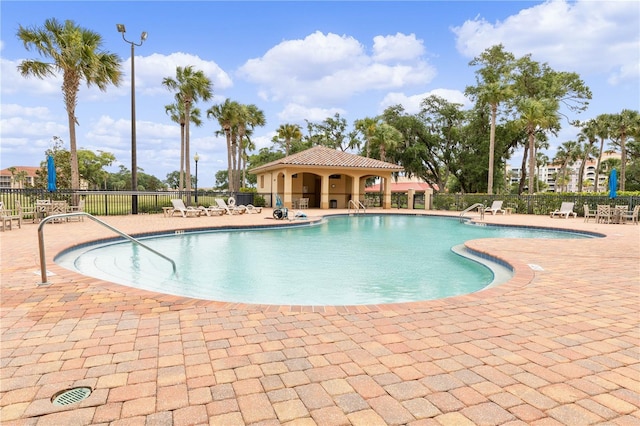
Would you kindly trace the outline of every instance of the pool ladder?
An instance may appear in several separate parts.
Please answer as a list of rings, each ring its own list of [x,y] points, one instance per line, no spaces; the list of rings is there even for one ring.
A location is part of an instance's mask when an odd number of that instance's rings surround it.
[[[366,213],[366,209],[362,202],[353,200],[349,200],[348,207],[348,214],[351,214],[352,204],[353,206],[354,212],[355,214],[359,214],[361,208],[363,213]]]
[[[464,214],[476,208],[481,208],[479,209],[480,215],[480,219],[483,220],[484,218],[484,214],[485,208],[484,204],[480,203],[476,203],[471,206],[467,208],[463,211],[460,214],[460,223],[461,221],[462,223]]]
[[[48,222],[65,218],[82,216],[90,219],[113,231],[121,236],[167,260],[172,264],[173,272],[175,275],[176,271],[176,264],[172,259],[144,244],[138,240],[112,226],[90,214],[85,212],[74,212],[70,213],[66,213],[48,216],[42,220],[38,228],[39,252],[40,256],[41,276],[42,281],[41,285],[47,285],[46,259],[45,252],[43,227]]]

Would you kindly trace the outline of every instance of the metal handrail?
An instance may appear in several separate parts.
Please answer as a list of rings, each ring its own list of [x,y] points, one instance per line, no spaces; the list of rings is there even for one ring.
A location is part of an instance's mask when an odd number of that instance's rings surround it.
[[[353,200],[349,200],[348,207],[348,214],[352,213],[351,212],[351,207],[352,203],[354,205],[354,209],[357,215],[358,214],[360,213],[360,206],[365,214],[366,213],[366,209],[362,202]]]
[[[44,225],[50,221],[58,219],[79,216],[85,216],[113,231],[121,236],[142,247],[167,260],[172,264],[173,272],[175,275],[176,271],[176,264],[172,259],[161,253],[153,249],[134,238],[92,215],[85,212],[72,212],[48,216],[41,221],[38,228],[39,249],[41,270],[42,286],[47,284],[46,264],[46,260],[44,242],[44,234],[43,229]]]
[[[478,207],[480,207],[480,217],[482,221],[484,219],[485,205],[481,203],[476,203],[471,206],[467,208],[463,211],[460,214],[460,221],[462,222],[464,214]]]

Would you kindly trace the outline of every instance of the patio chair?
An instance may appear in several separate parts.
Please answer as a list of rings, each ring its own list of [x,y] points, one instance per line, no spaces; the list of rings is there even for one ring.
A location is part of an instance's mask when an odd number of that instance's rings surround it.
[[[298,201],[298,208],[301,209],[308,209],[309,207],[309,198],[300,198]]]
[[[84,212],[85,206],[85,200],[81,199],[79,201],[77,206],[69,206],[68,211],[70,213],[80,212]],[[69,221],[75,220],[78,221],[84,221],[84,216],[73,216],[75,217],[70,217],[66,219]]]
[[[256,207],[251,204],[248,204],[246,207],[246,213],[251,214],[257,214],[261,213],[262,209],[262,207]]]
[[[193,207],[192,206],[186,207],[182,199],[171,199],[173,207],[173,212],[171,213],[171,217],[177,213],[180,213],[182,217],[196,217],[200,216],[200,210]]]
[[[550,213],[550,217],[552,218],[557,216],[560,217],[564,217],[566,220],[572,214],[574,218],[577,217],[577,213],[573,211],[573,208],[575,203],[573,202],[562,202],[560,209],[558,209]]]
[[[497,201],[493,201],[492,205],[489,207],[485,208],[484,212],[491,212],[492,215],[495,215],[497,213],[502,213],[503,215],[507,212],[502,208],[503,201],[499,200],[501,201],[495,200]]]
[[[247,208],[243,205],[237,206],[235,204],[235,199],[232,197],[229,198],[230,204],[228,205],[222,198],[216,198],[215,201],[219,208],[223,209],[226,213],[230,215],[237,214],[242,214],[246,212]]]
[[[37,217],[36,212],[34,207],[26,208],[22,206],[20,201],[19,200],[15,200],[15,206],[17,213],[20,217],[20,221],[25,221],[26,217],[34,223],[37,221]]]
[[[626,211],[628,212],[622,214],[622,218],[624,224],[627,220],[631,220],[633,224],[638,224],[640,220],[639,218],[640,212],[640,204],[636,205],[632,211]]]
[[[0,219],[2,232],[3,231],[8,228],[10,231],[12,228],[12,224],[14,220],[18,222],[18,227],[21,228],[21,218],[19,214],[14,214],[14,212],[6,208],[4,204],[1,200],[0,203]]]
[[[612,214],[611,207],[608,205],[597,205],[596,214],[596,223],[610,223],[612,219]]]
[[[584,204],[584,221],[587,222],[588,222],[590,218],[596,219],[596,213],[594,210],[590,210],[588,204]]]

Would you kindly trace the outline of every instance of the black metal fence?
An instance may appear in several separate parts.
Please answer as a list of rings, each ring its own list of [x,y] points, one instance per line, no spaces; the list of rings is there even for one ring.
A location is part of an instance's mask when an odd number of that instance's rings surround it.
[[[461,211],[476,203],[481,203],[488,207],[496,200],[503,200],[503,208],[512,208],[514,213],[545,215],[559,208],[563,202],[574,202],[574,212],[584,216],[584,204],[588,205],[590,209],[595,210],[597,205],[626,205],[630,211],[640,203],[640,195],[621,196],[612,199],[605,195],[563,194],[505,195],[471,194],[442,194],[438,193],[433,195],[432,208],[438,210],[448,210]]]
[[[183,199],[187,205],[202,205],[207,207],[215,204],[215,198],[222,198],[226,200],[232,196],[236,199],[236,204],[254,204],[254,193],[247,192],[231,194],[227,192],[205,191],[176,191],[142,192],[120,191],[82,191],[60,190],[53,192],[49,192],[43,189],[0,189],[0,199],[8,209],[14,209],[16,199],[20,202],[21,206],[28,208],[35,206],[37,200],[45,199],[67,201],[72,206],[75,195],[84,201],[84,211],[94,215],[126,215],[132,213],[132,196],[137,195],[138,214],[162,212],[162,208],[172,206],[171,199]]]
[[[132,196],[137,195],[139,214],[162,212],[162,208],[171,206],[171,199],[179,198],[184,200],[186,205],[198,205],[209,206],[215,204],[215,198],[227,199],[232,196],[236,199],[236,204],[275,205],[275,200],[266,200],[253,192],[243,192],[232,194],[227,192],[207,191],[170,191],[148,192],[114,191],[79,191],[61,190],[51,193],[43,189],[10,189],[2,188],[0,192],[0,199],[8,209],[14,209],[16,199],[26,208],[35,206],[36,201],[41,199],[62,200],[72,203],[74,196],[79,196],[84,202],[86,212],[96,215],[126,215],[132,212]],[[412,206],[408,206],[408,197],[406,193],[392,193],[392,208],[403,209],[407,208],[461,211],[476,203],[481,203],[488,206],[495,200],[503,200],[503,208],[511,208],[514,213],[546,215],[560,207],[563,202],[575,202],[574,211],[580,215],[584,213],[584,203],[594,210],[598,204],[625,205],[631,210],[640,203],[640,195],[632,195],[622,196],[611,199],[606,195],[560,194],[514,195],[462,194],[450,194],[434,193],[431,199],[431,205],[425,206],[426,199],[423,193],[415,194]],[[364,197],[366,207],[380,207],[382,203],[382,193],[367,193]]]

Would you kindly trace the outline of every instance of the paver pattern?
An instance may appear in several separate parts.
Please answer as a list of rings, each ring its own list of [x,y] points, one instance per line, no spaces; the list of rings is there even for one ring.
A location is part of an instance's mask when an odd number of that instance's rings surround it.
[[[640,226],[586,223],[579,219],[553,219],[542,216],[485,216],[484,222],[569,228],[601,232],[606,238],[575,240],[474,240],[466,245],[504,260],[513,266],[516,273],[510,282],[470,295],[412,303],[364,306],[267,306],[205,301],[140,291],[76,274],[53,264],[53,255],[77,243],[114,236],[92,221],[45,225],[49,285],[41,286],[36,224],[1,233],[1,311],[0,420],[3,425],[364,425],[640,425]],[[161,214],[102,218],[127,233],[232,225],[276,224],[269,209],[258,215],[165,219]],[[77,386],[89,386],[94,391],[86,400],[67,406],[54,406],[50,400],[57,392]],[[328,213],[310,210],[310,216]]]

